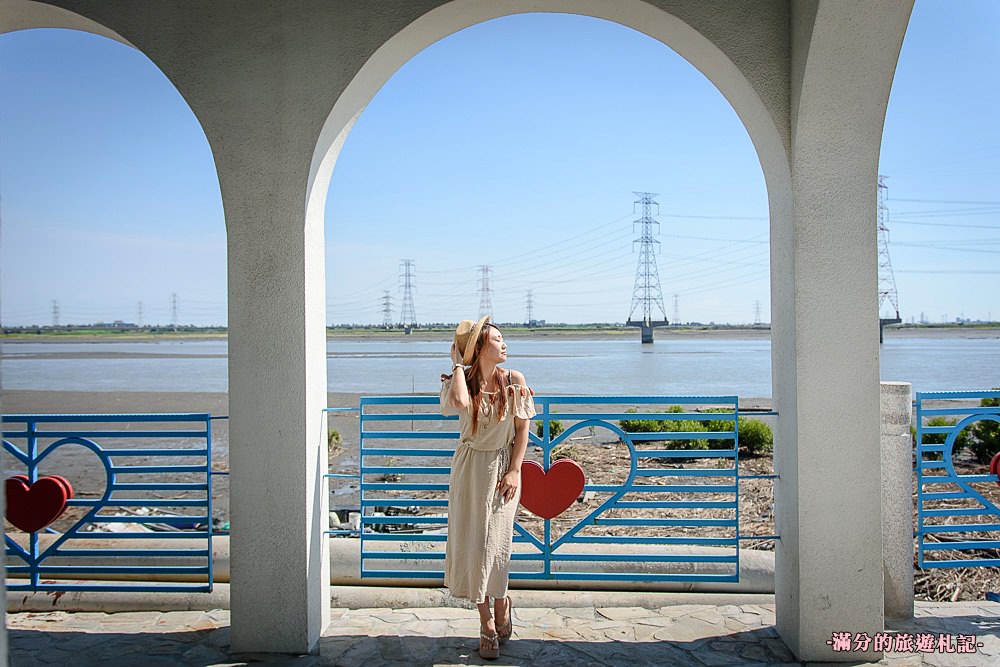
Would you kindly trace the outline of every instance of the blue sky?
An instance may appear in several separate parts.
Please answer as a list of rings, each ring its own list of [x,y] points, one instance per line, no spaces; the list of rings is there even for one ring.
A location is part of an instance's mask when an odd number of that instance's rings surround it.
[[[737,116],[708,80],[666,46],[624,27],[585,17],[537,14],[500,19],[469,28],[432,45],[401,68],[372,100],[347,139],[332,178],[327,208],[328,323],[382,322],[380,299],[388,290],[399,318],[399,260],[414,259],[416,316],[420,322],[453,321],[479,313],[479,265],[492,266],[493,311],[499,321],[522,321],[530,289],[536,318],[569,322],[624,321],[629,313],[638,254],[633,251],[633,191],[659,192],[660,253],[657,257],[667,318],[673,319],[675,295],[680,321],[752,322],[759,301],[761,320],[769,320],[767,200],[758,159]],[[0,316],[5,324],[50,324],[56,300],[61,324],[120,319],[136,322],[141,301],[144,323],[170,323],[172,294],[177,294],[179,323],[214,324],[226,322],[225,231],[218,185],[207,140],[178,92],[144,55],[107,39],[68,31],[28,31],[0,36]],[[1000,131],[997,127],[1000,5],[987,1],[952,3],[918,0],[905,40],[887,115],[881,170],[888,178],[890,249],[903,319],[1000,318],[997,262],[1000,251]]]

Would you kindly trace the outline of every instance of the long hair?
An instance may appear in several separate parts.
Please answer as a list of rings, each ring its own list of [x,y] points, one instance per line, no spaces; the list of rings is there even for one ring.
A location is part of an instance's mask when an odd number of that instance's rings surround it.
[[[466,382],[471,400],[472,432],[477,430],[483,396],[481,389],[483,380],[478,362],[479,355],[489,339],[491,328],[500,329],[491,323],[483,327],[475,346],[472,358],[472,365],[465,370]],[[506,389],[503,384],[503,374],[499,367],[494,369],[493,378],[497,393],[489,395],[489,400],[497,409],[496,414],[504,415],[506,411]]]

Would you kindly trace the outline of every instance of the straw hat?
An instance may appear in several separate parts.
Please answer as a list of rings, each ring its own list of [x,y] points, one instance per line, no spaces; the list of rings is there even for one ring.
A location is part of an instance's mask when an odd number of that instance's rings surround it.
[[[462,351],[462,358],[465,365],[471,365],[475,346],[483,328],[490,320],[490,316],[481,317],[478,321],[466,320],[462,320],[455,331],[454,340],[457,348]]]

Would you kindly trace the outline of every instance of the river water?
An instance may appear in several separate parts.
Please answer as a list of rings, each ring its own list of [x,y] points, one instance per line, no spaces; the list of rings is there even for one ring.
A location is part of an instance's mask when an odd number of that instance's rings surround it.
[[[643,346],[636,339],[580,340],[563,338],[543,339],[509,339],[509,365],[522,371],[538,394],[727,394],[764,398],[771,396],[770,342],[767,337],[726,339],[691,337],[665,339]],[[2,348],[2,387],[6,389],[81,391],[227,392],[227,341],[164,340],[152,342],[47,343],[5,342]],[[434,393],[439,388],[439,374],[449,369],[447,341],[334,339],[328,342],[329,391],[374,394]],[[881,379],[912,382],[915,391],[970,390],[1000,386],[1000,337],[971,338],[945,336],[887,338],[881,350]]]

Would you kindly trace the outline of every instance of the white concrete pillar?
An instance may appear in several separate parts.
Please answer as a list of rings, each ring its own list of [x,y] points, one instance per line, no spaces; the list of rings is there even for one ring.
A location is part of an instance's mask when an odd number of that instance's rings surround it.
[[[914,575],[913,472],[913,447],[911,431],[912,411],[911,384],[903,382],[882,382],[880,391],[882,487],[884,612],[886,617],[907,619],[913,617],[914,605]]]
[[[791,421],[780,429],[778,448],[795,448],[779,454],[777,495],[780,542],[776,567],[777,628],[785,641],[802,661],[878,660],[876,652],[834,652],[829,642],[834,631],[875,633],[884,629],[883,604],[878,318],[877,305],[876,186],[881,132],[893,72],[912,2],[841,1],[792,3],[792,183],[793,205],[791,230],[779,237],[783,247],[773,252],[787,252],[792,275],[779,278],[789,281],[794,303],[783,303],[779,315],[792,318],[792,328],[780,331],[783,367],[775,366],[775,394],[781,418]]]
[[[317,649],[320,635],[329,621],[329,564],[326,531],[328,519],[327,454],[325,443],[326,362],[324,313],[322,226],[307,230],[303,223],[304,192],[280,191],[245,174],[242,180],[223,190],[229,228],[229,362],[231,565],[232,651],[237,652],[309,653]]]

